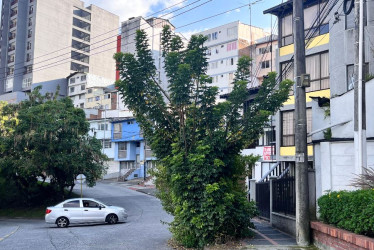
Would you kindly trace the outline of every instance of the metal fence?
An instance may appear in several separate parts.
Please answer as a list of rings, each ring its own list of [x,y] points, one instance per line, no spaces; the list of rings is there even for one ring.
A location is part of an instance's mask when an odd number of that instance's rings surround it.
[[[259,212],[260,212],[260,216],[266,218],[270,219],[270,183],[268,182],[263,182],[259,183],[256,183],[256,200]]]
[[[286,178],[282,178],[275,180],[273,180],[272,185],[272,211],[274,212],[286,214],[291,215],[295,215],[296,205],[295,181],[295,177],[288,177]]]

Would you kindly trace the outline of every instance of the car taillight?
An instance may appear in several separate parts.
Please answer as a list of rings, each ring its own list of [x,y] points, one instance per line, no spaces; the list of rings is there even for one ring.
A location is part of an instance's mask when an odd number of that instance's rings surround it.
[[[46,214],[48,214],[52,212],[52,210],[48,209],[46,209]]]

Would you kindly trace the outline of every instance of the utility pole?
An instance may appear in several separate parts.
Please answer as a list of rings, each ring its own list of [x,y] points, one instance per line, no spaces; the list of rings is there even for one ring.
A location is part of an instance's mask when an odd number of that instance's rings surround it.
[[[306,72],[305,57],[304,17],[303,8],[303,0],[293,0],[293,15],[294,39],[295,55],[294,59],[295,67],[295,129],[295,143],[296,149],[295,162],[296,174],[295,178],[296,186],[296,238],[298,246],[306,246],[310,244],[310,229],[309,206],[309,196],[308,173],[307,139],[306,106],[306,100],[304,78]]]
[[[366,141],[366,115],[365,86],[363,83],[363,70],[364,54],[363,50],[364,46],[364,19],[363,0],[356,0],[354,9],[355,13],[355,55],[354,78],[354,137],[355,159],[355,174],[362,174],[367,164]]]

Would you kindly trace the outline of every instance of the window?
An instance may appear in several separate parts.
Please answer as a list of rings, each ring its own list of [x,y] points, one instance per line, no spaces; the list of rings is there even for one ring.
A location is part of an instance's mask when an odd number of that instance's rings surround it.
[[[259,48],[258,53],[259,54],[264,54],[268,53],[272,51],[272,46],[271,45],[268,47]]]
[[[259,138],[258,145],[261,146],[270,146],[274,145],[276,136],[275,127],[267,127],[269,128],[264,128],[264,134]]]
[[[105,94],[104,97],[104,99],[110,99],[111,97],[111,95],[109,94]]]
[[[74,84],[75,82],[75,78],[71,78],[70,80],[70,84]]]
[[[80,106],[80,108],[84,108],[84,103],[81,103]]]
[[[282,18],[281,23],[282,21],[281,28],[282,32],[282,36],[281,43],[282,41],[282,46],[285,46],[293,43],[293,34],[292,36],[293,28],[292,24],[293,26],[292,14]]]
[[[25,74],[31,73],[33,69],[33,66],[31,65],[29,65],[25,67]]]
[[[217,40],[218,38],[218,34],[219,33],[215,32],[213,33],[212,34],[212,40]]]
[[[290,111],[285,111],[281,112],[282,120],[282,146],[294,146],[295,144],[295,124],[294,126],[295,121],[294,114],[294,110]],[[312,130],[312,109],[307,107],[306,111],[307,121],[307,133],[309,134]],[[307,138],[307,142],[310,143],[312,142],[311,137],[312,136],[308,136]]]
[[[294,111],[284,111],[280,114],[282,114],[282,146],[294,146],[295,144],[295,138],[294,119]]]
[[[237,28],[235,27],[230,27],[232,28],[227,28],[227,36],[229,37],[236,36],[237,32]]]
[[[119,142],[118,145],[118,158],[127,158],[127,143],[125,142]]]
[[[29,8],[29,13],[30,15],[33,14],[33,6],[32,4]]]
[[[83,201],[83,205],[84,207],[95,208],[103,207],[104,206],[96,202],[89,200],[83,200],[82,203]]]
[[[120,167],[121,171],[123,169],[134,169],[135,167],[134,161],[121,161],[120,163]]]
[[[31,16],[28,20],[28,25],[29,27],[32,26],[32,18]]]
[[[78,96],[80,97],[79,98],[80,100],[85,98],[85,96],[86,95],[82,94]]]
[[[269,60],[261,62],[261,68],[263,69],[270,68],[270,61]]]
[[[208,42],[211,41],[211,34],[208,34],[207,36],[207,40]]]
[[[112,145],[111,140],[103,140],[103,148],[112,148]]]
[[[311,77],[311,86],[306,88],[306,92],[310,92],[329,88],[329,56],[328,52],[323,52],[325,53],[311,55],[306,57],[306,71]],[[294,76],[293,63],[289,61],[281,64],[281,68],[282,72],[281,74],[282,80],[289,79],[294,81]],[[290,95],[294,94],[291,91]]]
[[[229,79],[230,83],[232,83],[234,78],[234,73],[229,73]]]
[[[28,41],[27,44],[27,50],[30,50],[32,45],[31,42]]]
[[[122,137],[122,124],[120,123],[115,123],[114,125],[114,129],[113,133],[114,139],[121,139]]]
[[[85,85],[83,85],[85,84],[81,85],[81,90],[85,90]]]
[[[14,90],[13,89],[14,78],[10,78],[6,80],[5,83],[5,87],[4,91],[6,92]]]
[[[86,75],[82,75],[81,77],[81,81],[85,81],[86,79]]]
[[[8,59],[8,63],[13,63],[15,58],[14,53],[13,55],[9,55]]]
[[[70,93],[72,93],[76,90],[75,89],[74,87],[70,87]]]
[[[234,58],[231,58],[230,61],[230,65],[234,65]]]
[[[25,78],[24,80],[23,78],[22,87],[23,89],[28,88],[31,86],[32,82],[32,78]]]
[[[72,207],[70,208],[75,207],[80,207],[80,201],[78,200],[72,200],[74,201],[70,201],[63,204],[63,207]]]
[[[98,126],[98,130],[108,130],[108,124],[106,123],[99,123]]]
[[[26,62],[29,62],[31,59],[31,54],[29,53],[27,53],[26,58]]]
[[[136,142],[136,147],[139,148],[140,148],[140,142],[138,142],[140,141]]]
[[[7,73],[7,77],[8,76],[14,75],[14,67],[8,67]]]
[[[306,72],[310,74],[311,80],[310,84],[311,86],[306,88],[306,92],[310,92],[329,88],[329,59],[328,52],[325,53],[312,55],[306,57]]]
[[[218,68],[218,63],[216,62],[211,62],[210,65],[210,69],[214,69]]]
[[[87,92],[89,94],[91,94],[93,90],[92,89],[88,89]]]
[[[237,48],[237,42],[235,41],[236,42],[232,42],[227,44],[227,51],[236,50]]]
[[[127,121],[127,123],[128,125],[133,124],[134,124],[134,121]]]
[[[32,29],[29,29],[28,32],[28,38],[31,38],[32,36]]]
[[[93,98],[91,97],[92,98],[88,98],[88,102],[93,102]]]

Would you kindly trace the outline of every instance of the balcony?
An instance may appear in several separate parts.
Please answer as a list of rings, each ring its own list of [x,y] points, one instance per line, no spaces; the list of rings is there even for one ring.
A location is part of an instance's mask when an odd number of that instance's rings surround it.
[[[76,41],[77,40],[72,40],[72,47],[75,49],[85,52],[89,53],[90,51],[90,45],[80,42]]]
[[[7,63],[10,64],[8,63],[13,63],[15,61],[13,56],[12,58],[8,59]]]
[[[87,66],[72,62],[71,65],[71,69],[72,71],[81,72],[88,73],[89,71],[89,67]]]
[[[11,6],[12,6],[18,3],[18,0],[15,0],[11,1]]]
[[[16,37],[15,33],[12,33],[9,37],[9,41],[15,39]]]
[[[74,17],[73,20],[73,24],[74,26],[79,28],[90,32],[91,31],[91,27],[90,23],[85,22],[78,19]]]
[[[10,17],[13,17],[17,15],[18,11],[17,9],[12,9],[10,15]]]
[[[89,21],[91,21],[91,13],[88,12],[78,8],[75,8],[75,10],[73,10],[73,14],[80,17],[85,19]]]
[[[71,57],[74,61],[75,60],[88,64],[89,64],[89,56],[73,51],[71,53]]]
[[[15,27],[16,27],[17,23],[15,22],[14,22],[10,24],[9,29],[11,29]]]
[[[31,38],[32,37],[32,33],[28,33],[28,38]]]
[[[8,52],[14,51],[15,50],[15,46],[10,46],[12,47],[8,47]]]
[[[88,42],[90,42],[90,35],[84,32],[77,30],[73,28],[72,35],[74,37],[82,40]]]

